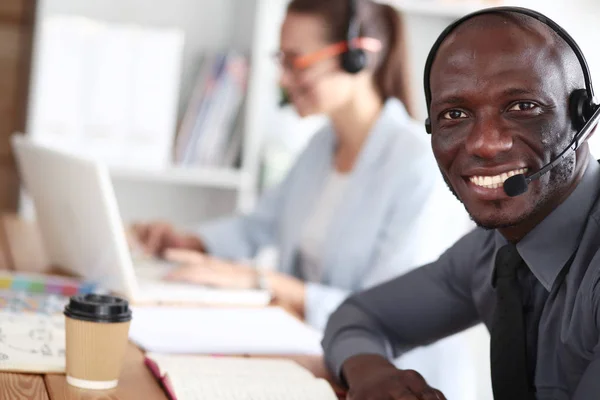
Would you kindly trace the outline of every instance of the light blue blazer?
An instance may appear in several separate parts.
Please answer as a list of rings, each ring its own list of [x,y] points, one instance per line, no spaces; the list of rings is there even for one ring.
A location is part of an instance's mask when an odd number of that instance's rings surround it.
[[[432,154],[429,138],[421,124],[417,124],[411,119],[400,101],[391,98],[385,104],[363,147],[350,176],[346,194],[331,220],[327,235],[326,252],[323,256],[323,278],[321,282],[307,282],[305,314],[307,322],[318,328],[323,328],[329,315],[350,293],[384,281],[437,257],[446,247],[434,251],[422,244],[430,239],[431,228],[440,228],[438,223],[425,218],[426,208],[440,183],[440,173]],[[252,213],[213,221],[199,228],[199,233],[209,252],[217,256],[232,259],[250,259],[264,246],[276,246],[279,252],[279,271],[302,278],[296,261],[300,235],[332,167],[336,137],[330,126],[326,126],[313,137],[282,182],[265,192]],[[457,236],[447,236],[447,246],[451,244]]]

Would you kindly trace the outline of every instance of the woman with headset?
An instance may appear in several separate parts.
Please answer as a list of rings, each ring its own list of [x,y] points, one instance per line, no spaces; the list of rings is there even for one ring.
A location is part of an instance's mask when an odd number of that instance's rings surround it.
[[[201,227],[193,234],[177,232],[169,225],[158,223],[135,227],[136,235],[149,251],[183,264],[168,278],[232,288],[267,287],[278,302],[296,310],[313,326],[323,328],[329,315],[351,292],[363,289],[407,271],[412,267],[433,259],[457,238],[440,227],[441,220],[430,225],[424,212],[440,182],[440,174],[431,153],[428,138],[421,124],[415,122],[407,109],[407,88],[403,75],[402,29],[398,13],[392,7],[369,0],[291,0],[281,30],[279,60],[282,68],[280,82],[300,117],[325,113],[329,121],[325,128],[316,133],[282,183],[265,193],[252,213],[213,221]],[[252,259],[261,248],[274,244],[280,252],[277,270],[265,272],[239,261],[245,259]],[[441,232],[436,248],[430,239],[437,232]]]

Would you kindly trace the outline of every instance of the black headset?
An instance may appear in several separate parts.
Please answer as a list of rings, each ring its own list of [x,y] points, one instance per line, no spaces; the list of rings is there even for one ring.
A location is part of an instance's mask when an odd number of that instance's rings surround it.
[[[430,107],[431,103],[430,76],[431,68],[437,52],[442,43],[449,34],[458,26],[467,20],[476,16],[492,13],[507,12],[522,14],[533,18],[543,23],[549,27],[555,32],[568,44],[575,54],[580,64],[584,75],[585,85],[585,89],[582,88],[574,90],[571,94],[569,100],[569,110],[574,130],[580,131],[593,114],[598,105],[595,101],[589,68],[581,50],[573,38],[561,27],[555,22],[541,13],[529,9],[518,7],[492,7],[469,14],[457,20],[447,27],[440,35],[434,44],[428,56],[425,67],[424,76],[424,85],[428,116],[425,122],[426,131],[430,134],[432,130],[431,125]]]
[[[341,54],[341,65],[344,71],[354,74],[363,70],[367,64],[367,59],[366,52],[362,49],[354,45],[355,40],[360,36],[360,26],[359,22],[357,0],[349,0],[348,3],[349,15],[348,22],[348,26],[346,38],[348,50]]]

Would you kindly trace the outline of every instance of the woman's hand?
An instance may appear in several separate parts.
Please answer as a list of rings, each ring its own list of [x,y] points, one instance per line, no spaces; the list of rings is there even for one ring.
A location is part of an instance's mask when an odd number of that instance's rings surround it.
[[[164,278],[173,281],[181,281],[224,288],[249,289],[258,287],[258,272],[256,268],[241,264],[219,259],[199,252],[182,249],[168,249],[165,253],[166,259],[180,265]],[[302,281],[294,277],[275,271],[268,271],[264,273],[267,284],[276,303],[295,312],[298,316],[303,316],[304,312],[305,287]]]
[[[128,240],[135,245],[139,245],[149,254],[161,257],[164,256],[164,251],[168,248],[179,248],[205,252],[203,242],[194,235],[177,232],[172,225],[162,222],[156,222],[147,224],[133,224],[128,233]]]
[[[240,264],[238,264],[215,258],[199,252],[182,249],[168,249],[165,253],[165,258],[169,261],[179,264],[180,266],[169,273],[164,279],[175,281],[181,281],[205,285],[225,288],[248,289],[257,287],[257,272],[254,268]]]

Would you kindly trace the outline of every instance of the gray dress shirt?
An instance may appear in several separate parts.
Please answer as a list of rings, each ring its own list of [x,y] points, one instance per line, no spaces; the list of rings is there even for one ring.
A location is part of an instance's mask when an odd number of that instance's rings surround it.
[[[570,196],[516,245],[518,251],[529,267],[519,277],[524,296],[529,368],[534,379],[537,400],[600,399],[600,201],[600,165],[590,156],[583,179]],[[326,362],[339,379],[342,364],[349,357],[360,353],[380,354],[392,359],[413,348],[431,343],[482,322],[490,329],[496,301],[493,280],[495,254],[507,242],[498,231],[476,228],[457,242],[436,261],[376,287],[349,297],[330,318],[323,340]]]

